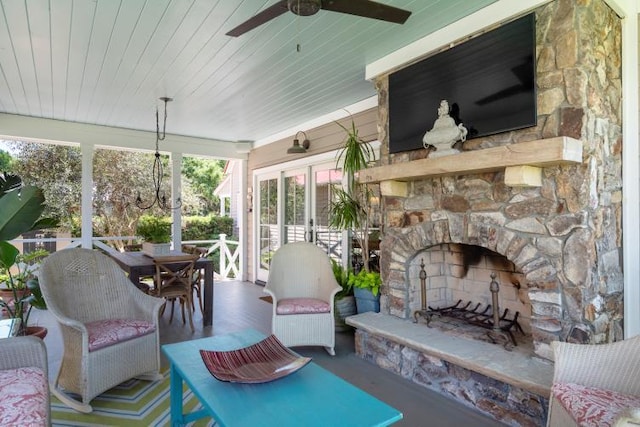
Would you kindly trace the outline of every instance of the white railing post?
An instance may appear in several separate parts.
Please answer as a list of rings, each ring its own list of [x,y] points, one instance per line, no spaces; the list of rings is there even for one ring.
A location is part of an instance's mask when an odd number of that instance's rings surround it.
[[[221,234],[219,235],[220,245],[220,274],[223,275],[226,269],[226,255],[227,249],[226,251],[227,246],[226,241],[226,234]]]

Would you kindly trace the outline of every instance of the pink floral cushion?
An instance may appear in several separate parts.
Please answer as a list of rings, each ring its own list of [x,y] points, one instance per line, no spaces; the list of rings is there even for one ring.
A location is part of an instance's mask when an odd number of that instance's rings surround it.
[[[276,313],[281,315],[298,314],[305,314],[326,313],[330,312],[330,305],[326,302],[322,300],[313,298],[289,298],[285,299],[279,300],[277,304]]]
[[[582,427],[609,427],[613,426],[620,415],[629,408],[640,407],[640,396],[626,395],[618,392],[575,384],[569,383],[559,383],[552,386],[552,394],[572,416],[577,423]]]
[[[35,367],[25,367],[16,369],[0,370],[0,426],[46,426],[48,410],[48,381],[42,369]]]
[[[146,321],[131,319],[108,319],[99,321],[91,322],[86,324],[89,336],[89,351],[93,351],[121,342],[145,335],[149,334],[155,331],[155,324]]]

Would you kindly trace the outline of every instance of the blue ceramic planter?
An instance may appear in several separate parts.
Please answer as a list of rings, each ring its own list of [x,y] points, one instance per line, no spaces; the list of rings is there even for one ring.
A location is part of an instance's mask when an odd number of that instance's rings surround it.
[[[367,289],[357,288],[354,287],[354,295],[356,299],[356,305],[358,313],[370,312],[371,311],[376,312],[380,312],[380,294],[374,296],[371,291]]]

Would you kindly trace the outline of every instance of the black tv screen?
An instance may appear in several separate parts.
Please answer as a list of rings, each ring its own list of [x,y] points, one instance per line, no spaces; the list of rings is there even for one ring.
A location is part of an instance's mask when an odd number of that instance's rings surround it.
[[[475,138],[537,125],[535,78],[535,14],[532,13],[416,63],[389,76],[389,125],[390,139],[389,148],[391,153],[423,148],[422,140],[426,131],[431,130],[438,115],[438,109],[441,100],[448,100],[450,107],[450,114],[458,124],[462,122],[468,131],[467,139]]]

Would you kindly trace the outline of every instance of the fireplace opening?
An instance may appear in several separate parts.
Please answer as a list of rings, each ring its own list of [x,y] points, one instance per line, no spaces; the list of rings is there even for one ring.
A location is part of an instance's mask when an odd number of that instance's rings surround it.
[[[426,327],[436,328],[451,335],[480,340],[501,345],[506,349],[530,354],[533,349],[531,334],[531,306],[523,273],[519,272],[513,263],[502,255],[482,247],[470,245],[449,243],[433,246],[422,251],[413,258],[410,267],[410,309],[413,319]]]

